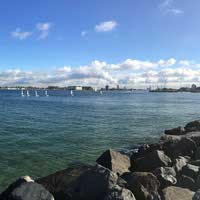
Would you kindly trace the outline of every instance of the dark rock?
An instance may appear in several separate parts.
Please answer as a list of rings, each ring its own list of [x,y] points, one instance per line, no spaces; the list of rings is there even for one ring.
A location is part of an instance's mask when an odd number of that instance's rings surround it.
[[[126,180],[127,184],[127,188],[132,191],[135,197],[140,200],[155,199],[160,199],[160,197],[158,193],[158,191],[160,184],[156,177],[152,173],[142,172],[136,172],[132,173],[126,173],[122,175],[122,179],[123,178]]]
[[[196,144],[192,139],[188,138],[181,138],[172,141],[168,141],[163,144],[164,148],[164,151],[169,157],[174,159],[179,157],[180,156],[193,156],[194,153],[196,149]]]
[[[54,198],[51,193],[50,193],[41,185],[37,183],[33,182],[25,182],[21,184],[14,189],[12,191],[9,195],[8,193],[6,197],[4,195],[3,199],[8,200],[54,200]]]
[[[75,182],[71,188],[66,191],[67,195],[72,197],[72,199],[85,200],[101,200],[105,198],[105,197],[112,188],[116,185],[118,178],[117,174],[116,174],[110,170],[100,165],[95,165],[93,168],[81,174],[77,180]]]
[[[200,147],[197,147],[197,148],[194,155],[194,159],[196,160],[200,159]]]
[[[197,177],[199,172],[199,167],[194,165],[188,164],[182,168],[182,174],[192,178],[193,178],[195,181]]]
[[[185,135],[184,136],[184,137],[192,139],[196,144],[198,146],[200,146],[200,132],[190,132]]]
[[[118,152],[110,149],[106,151],[97,159],[97,161],[96,162],[101,165],[107,168],[120,175],[126,172],[128,172],[131,165],[130,163],[130,159],[129,157]]]
[[[181,169],[188,164],[187,163],[189,162],[189,159],[186,157],[179,156],[178,158],[174,160],[174,166],[173,164],[175,171],[176,169],[177,174],[178,173],[183,170]]]
[[[190,121],[187,125],[186,123],[185,130],[187,132],[200,131],[200,121],[198,120],[196,120],[191,122]]]
[[[109,191],[107,196],[106,196],[104,200],[136,200],[133,194],[130,190],[123,188],[117,185],[115,186]]]
[[[84,172],[92,168],[92,167],[88,165],[77,164],[75,165],[70,167],[66,169],[47,176],[36,180],[36,182],[44,186],[48,191],[52,193],[56,200],[65,199],[66,197],[65,190],[66,192],[67,188],[71,187],[71,186],[78,177]]]
[[[165,155],[163,151],[156,151],[158,150],[154,151],[141,158],[136,159],[132,162],[134,162],[134,164],[133,168],[137,171],[152,171],[159,167],[165,166],[169,166],[171,163],[171,159],[167,156]]]
[[[162,189],[163,188],[164,188],[171,185],[175,185],[177,182],[175,169],[171,167],[162,167],[158,168],[153,172],[154,174],[158,179],[160,183]]]
[[[200,189],[200,175],[198,175],[196,179],[196,189]]]
[[[185,132],[184,128],[183,128],[179,126],[179,127],[168,130],[165,130],[164,134],[165,133],[167,135],[181,135],[185,134]]]
[[[192,160],[188,163],[192,165],[199,166],[200,168],[200,160]]]
[[[132,160],[143,157],[147,154],[148,154],[156,150],[162,150],[162,144],[160,143],[155,143],[153,144],[145,144],[139,147],[137,152],[134,152],[131,157],[131,161]]]
[[[192,200],[193,195],[194,197],[194,192],[193,192],[188,189],[172,186],[170,186],[168,187],[164,189],[163,188],[162,194],[163,192],[163,200]]]
[[[193,179],[190,177],[183,175],[181,175],[178,179],[177,187],[178,186],[183,188],[187,188],[191,190],[191,191],[195,191],[196,189],[196,184],[194,180],[195,179]]]
[[[196,191],[194,195],[192,200],[200,200],[200,189]]]

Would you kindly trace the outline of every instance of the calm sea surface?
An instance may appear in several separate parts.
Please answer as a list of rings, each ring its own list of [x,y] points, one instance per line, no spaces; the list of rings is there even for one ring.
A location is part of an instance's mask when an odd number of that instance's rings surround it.
[[[68,91],[49,91],[49,97],[44,97],[44,91],[39,91],[40,97],[34,97],[34,92],[30,92],[31,97],[21,97],[20,91],[0,91],[0,190],[17,177],[24,175],[29,175],[35,178],[40,177],[67,167],[71,163],[75,161],[88,162],[92,163],[103,151],[109,148],[122,149],[127,149],[139,143],[156,141],[164,129],[175,127],[179,125],[183,125],[189,121],[200,118],[200,94],[184,93],[159,93],[137,92],[104,92],[103,95],[93,92],[75,92],[75,96],[71,97]]]

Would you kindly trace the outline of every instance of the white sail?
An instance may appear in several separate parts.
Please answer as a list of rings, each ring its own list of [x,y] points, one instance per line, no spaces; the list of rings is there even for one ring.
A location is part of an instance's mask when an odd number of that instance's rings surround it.
[[[25,96],[23,90],[21,90],[21,96],[24,97]]]
[[[39,96],[36,90],[35,92],[35,96],[38,97],[39,97]]]
[[[74,94],[72,90],[70,92],[71,96],[74,96]]]
[[[45,92],[45,96],[48,97],[49,96],[47,90]]]
[[[103,93],[101,89],[100,92],[101,96]]]
[[[30,95],[28,89],[27,92],[27,97],[31,96]]]

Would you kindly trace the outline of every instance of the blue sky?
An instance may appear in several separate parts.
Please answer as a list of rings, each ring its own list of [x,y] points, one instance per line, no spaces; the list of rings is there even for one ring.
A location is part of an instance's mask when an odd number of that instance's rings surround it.
[[[40,72],[40,76],[48,76],[52,80],[61,78],[54,75],[67,67],[66,78],[61,77],[62,81],[54,84],[62,85],[76,83],[93,84],[102,85],[107,81],[111,84],[127,84],[122,79],[128,80],[128,78],[137,80],[137,75],[143,76],[152,69],[158,73],[169,68],[173,70],[178,69],[183,71],[188,70],[192,70],[194,74],[186,82],[188,84],[193,81],[198,82],[197,75],[200,60],[199,56],[200,28],[199,14],[200,0],[194,0],[96,0],[19,0],[2,0],[0,8],[0,23],[1,27],[0,36],[0,71],[4,74],[12,71],[12,76],[16,76],[17,82],[12,82],[12,84],[40,84],[46,82],[50,84],[49,80],[43,81],[44,77],[36,82],[27,81],[34,78],[26,75],[26,73],[35,73],[34,77]],[[166,62],[171,59],[177,60],[170,65],[158,64],[152,67],[144,69],[144,62],[157,63],[161,60]],[[121,66],[128,61],[132,65],[131,69],[126,67],[117,72],[107,68],[112,65]],[[100,63],[106,62],[106,71],[104,65],[96,69],[95,60]],[[100,80],[106,72],[113,80]],[[84,72],[88,69],[97,71],[95,75],[90,76],[89,72]],[[0,84],[8,84],[9,80],[1,79]],[[79,66],[85,66],[83,74],[79,72],[83,69]],[[133,86],[137,81],[133,81],[128,84]],[[119,78],[120,74],[124,74],[124,77]],[[126,77],[130,73],[133,77]],[[159,81],[164,78],[159,76]],[[91,79],[100,79],[95,81]],[[139,69],[136,67],[140,65]]]

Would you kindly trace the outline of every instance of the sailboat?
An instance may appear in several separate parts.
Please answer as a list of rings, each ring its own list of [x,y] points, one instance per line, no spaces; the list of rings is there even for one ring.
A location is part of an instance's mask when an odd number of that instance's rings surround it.
[[[74,96],[74,94],[72,90],[70,92],[71,96]]]
[[[38,97],[40,96],[38,94],[36,89],[35,92],[35,96]]]
[[[21,90],[21,96],[24,97],[25,96],[23,90]]]
[[[45,92],[45,96],[48,97],[49,96],[47,90]]]
[[[31,96],[30,95],[28,89],[27,92],[27,97]]]
[[[104,94],[103,93],[101,89],[100,91],[100,95]]]

